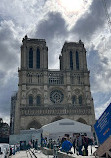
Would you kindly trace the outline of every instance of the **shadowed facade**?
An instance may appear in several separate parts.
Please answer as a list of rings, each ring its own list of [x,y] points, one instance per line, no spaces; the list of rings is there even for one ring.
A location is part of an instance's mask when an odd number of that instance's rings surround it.
[[[48,70],[48,48],[44,39],[30,39],[26,35],[22,42],[23,42],[21,49],[21,65],[18,71],[19,77],[18,91],[15,112],[14,134],[16,134],[23,130],[33,128],[37,129],[44,125],[57,120],[64,118],[70,119],[91,125],[95,124],[95,117],[93,101],[90,90],[89,76],[89,72],[87,68],[86,53],[86,49],[85,51],[84,45],[81,41],[77,42],[65,42],[61,51],[61,55],[59,56],[60,64],[60,70]]]

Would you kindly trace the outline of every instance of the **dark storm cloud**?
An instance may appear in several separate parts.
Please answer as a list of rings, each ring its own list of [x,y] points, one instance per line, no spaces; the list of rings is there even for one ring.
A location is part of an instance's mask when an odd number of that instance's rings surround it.
[[[0,71],[0,78],[4,78],[5,76],[5,72],[4,71]]]
[[[94,46],[93,45],[89,52],[87,56],[87,60],[88,68],[90,71],[90,78],[92,90],[96,90],[98,86],[97,81],[98,80],[96,80],[98,75],[102,75],[104,67],[103,69],[103,65],[101,61],[101,58],[100,58],[98,50],[95,50]]]
[[[91,87],[93,91],[93,92],[98,93],[96,92],[104,91],[106,93],[110,91],[111,89],[110,83],[111,79],[110,61],[108,60],[111,60],[107,58],[109,57],[106,57],[100,54],[100,52],[93,47],[95,46],[92,46],[87,56],[88,69],[90,70],[90,75]]]
[[[101,61],[98,50],[94,50],[96,49],[92,46],[92,47],[88,53],[87,59],[88,67],[91,71],[93,73],[99,73],[103,70],[101,64],[100,63]]]
[[[11,100],[12,93],[13,95],[14,93],[17,89],[17,82],[18,82],[17,78],[17,74],[14,74],[16,75],[12,78],[10,78],[9,82],[6,83],[5,86],[0,86],[0,89],[2,93],[0,93],[0,117],[2,114],[5,118],[5,115],[7,117],[8,116],[9,117],[10,112]]]
[[[9,24],[7,22],[3,22],[0,27],[0,67],[4,70],[6,70],[6,72],[12,68],[14,68],[14,66],[17,66],[17,62],[19,65],[18,59],[18,55],[20,42],[14,37],[14,33],[11,25],[13,24],[10,21]]]
[[[9,116],[10,108],[10,99],[13,92],[13,91],[17,90],[17,68],[19,65],[19,55],[20,49],[19,51],[20,43],[17,39],[16,40],[15,33],[13,22],[9,21],[2,21],[0,27],[0,91],[1,89],[0,98],[0,117],[1,115],[5,117]]]
[[[40,22],[37,28],[37,34],[36,32],[37,36],[38,36],[42,37],[49,40],[55,39],[53,38],[57,35],[62,36],[60,35],[64,36],[63,35],[65,36],[67,33],[66,25],[65,21],[62,17],[60,13],[50,12],[49,14],[48,12],[47,20],[44,20]]]
[[[93,99],[95,107],[96,117],[97,118],[99,117],[101,113],[105,110],[106,107],[102,106],[107,103],[108,99],[110,102],[111,98],[111,93],[110,88],[111,90],[110,84],[110,80],[109,80],[111,77],[110,68],[108,64],[109,64],[109,59],[106,57],[101,56],[97,49],[95,49],[94,44],[90,49],[87,55],[87,58],[88,68],[90,71],[90,80],[92,92]],[[108,102],[107,106],[109,104]]]
[[[59,55],[63,44],[65,40],[65,37],[66,39],[68,34],[67,29],[67,27],[65,21],[60,13],[53,12],[49,12],[47,16],[46,15],[46,20],[42,20],[38,25],[36,29],[35,37],[38,38],[42,38],[46,39],[47,44],[49,49],[49,64],[54,64],[54,62],[56,63],[55,59],[54,59],[56,54],[58,53],[58,61],[59,59]]]
[[[71,31],[72,32],[73,32],[83,39],[89,40],[89,38],[90,40],[95,31],[99,30],[100,29],[104,26],[105,22],[107,22],[106,19],[107,19],[105,14],[105,10],[103,6],[102,0],[93,0],[88,12],[84,12],[86,13],[80,17],[82,18],[79,18],[74,27]],[[107,2],[107,7],[110,8],[111,6],[111,1],[109,0]]]
[[[0,24],[3,20],[3,18],[0,14]]]

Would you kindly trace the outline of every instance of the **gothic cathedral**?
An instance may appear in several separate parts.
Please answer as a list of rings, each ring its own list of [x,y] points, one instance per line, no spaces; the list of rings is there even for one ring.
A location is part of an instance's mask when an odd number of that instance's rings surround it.
[[[61,51],[61,55],[59,56],[60,64],[60,70],[48,70],[48,48],[44,39],[31,39],[26,36],[23,39],[23,44],[21,47],[21,66],[19,70],[18,69],[19,79],[18,90],[16,103],[15,110],[14,129],[14,133],[17,134],[22,130],[33,128],[38,129],[44,125],[60,119],[66,118],[81,122],[92,126],[95,122],[95,117],[93,101],[90,90],[89,73],[87,68],[86,53],[83,42],[81,40],[78,42],[65,42]]]

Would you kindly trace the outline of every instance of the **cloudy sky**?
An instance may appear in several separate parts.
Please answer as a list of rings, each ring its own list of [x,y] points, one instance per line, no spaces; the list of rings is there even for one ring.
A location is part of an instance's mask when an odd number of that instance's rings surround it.
[[[90,79],[92,96],[93,96],[96,115],[97,119],[111,101],[111,43],[111,36],[110,25],[108,25],[108,20],[106,16],[104,6],[101,0],[2,0],[0,3],[0,91],[0,115],[5,121],[9,123],[10,105],[10,99],[13,94],[17,91],[18,79],[18,67],[20,67],[20,48],[21,42],[23,37],[27,34],[29,38],[41,38],[46,39],[47,45],[49,49],[49,69],[59,69],[59,62],[58,58],[62,47],[65,41],[73,41],[77,42],[80,38],[83,41],[87,50],[87,56],[88,68],[90,71]],[[107,0],[107,10],[110,17],[111,15],[111,0]]]

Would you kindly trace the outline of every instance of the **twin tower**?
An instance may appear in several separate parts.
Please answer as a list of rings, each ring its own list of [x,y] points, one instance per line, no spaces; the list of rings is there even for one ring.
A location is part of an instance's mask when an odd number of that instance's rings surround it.
[[[84,45],[81,40],[78,42],[65,42],[62,49],[61,54],[59,57],[60,63],[60,70],[48,70],[48,48],[44,39],[31,39],[26,36],[23,39],[23,44],[21,47],[21,66],[18,71],[19,75],[19,87],[17,95],[16,105],[15,109],[14,128],[14,133],[17,134],[22,130],[33,128],[38,129],[44,125],[60,119],[66,118],[81,122],[92,126],[95,122],[95,118],[93,100],[91,96],[89,78],[89,72],[87,68],[86,53],[86,49],[85,51]]]

